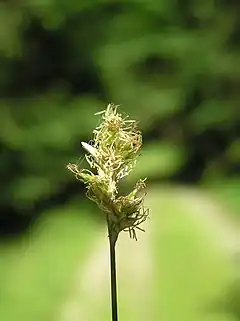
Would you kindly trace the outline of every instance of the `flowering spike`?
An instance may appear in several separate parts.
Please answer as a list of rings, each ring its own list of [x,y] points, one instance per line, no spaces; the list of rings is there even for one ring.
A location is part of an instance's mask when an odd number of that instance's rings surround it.
[[[117,236],[122,230],[129,232],[130,237],[137,239],[136,234],[136,229],[143,231],[139,226],[148,216],[150,212],[143,207],[144,196],[140,197],[137,196],[138,192],[146,187],[145,183],[146,179],[138,181],[135,187],[131,193],[125,196],[119,196],[118,191],[118,184],[121,179],[129,174],[136,164],[142,144],[142,136],[137,127],[137,122],[134,120],[127,120],[128,116],[124,118],[118,112],[118,106],[110,103],[105,110],[95,114],[101,116],[102,121],[93,132],[93,137],[91,145],[85,142],[80,143],[87,152],[86,158],[91,168],[95,168],[96,174],[88,170],[79,170],[77,164],[69,164],[67,167],[77,178],[85,183],[87,190],[87,197],[96,203],[102,211],[106,213],[108,221],[111,227],[115,231]]]

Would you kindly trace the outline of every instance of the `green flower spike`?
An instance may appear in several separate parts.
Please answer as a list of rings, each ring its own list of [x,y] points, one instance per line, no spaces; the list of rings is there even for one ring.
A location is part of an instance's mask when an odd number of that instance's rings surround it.
[[[97,203],[98,207],[106,214],[108,223],[110,224],[110,230],[115,236],[115,242],[121,230],[128,231],[131,237],[137,239],[136,234],[136,229],[143,230],[138,226],[148,218],[148,210],[143,207],[144,196],[140,197],[137,196],[138,192],[146,187],[145,183],[146,179],[138,181],[133,191],[128,196],[118,196],[118,184],[121,179],[128,175],[134,167],[142,145],[142,137],[141,133],[137,128],[137,124],[135,120],[128,120],[128,116],[124,118],[117,112],[118,106],[109,103],[106,110],[96,114],[102,114],[102,122],[93,132],[93,138],[90,144],[82,142],[82,146],[87,152],[86,159],[90,166],[91,170],[81,169],[75,164],[68,164],[67,168],[75,174],[76,178],[80,180],[86,185],[88,198]]]

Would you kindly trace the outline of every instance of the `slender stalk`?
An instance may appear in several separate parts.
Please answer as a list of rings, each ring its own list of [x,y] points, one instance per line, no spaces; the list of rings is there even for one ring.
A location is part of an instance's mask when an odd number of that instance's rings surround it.
[[[117,238],[117,234],[113,232],[115,231],[110,227],[110,223],[108,220],[109,243],[110,251],[110,261],[111,281],[111,294],[112,314],[112,321],[118,321],[118,317],[117,298],[117,289],[116,270],[116,260],[115,247]]]

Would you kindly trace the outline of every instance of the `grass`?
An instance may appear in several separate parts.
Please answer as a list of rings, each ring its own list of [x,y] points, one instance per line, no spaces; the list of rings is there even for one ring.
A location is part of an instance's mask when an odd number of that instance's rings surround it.
[[[217,181],[211,181],[205,184],[204,186],[208,192],[209,193],[211,193],[218,203],[225,207],[230,209],[230,214],[232,214],[233,219],[239,219],[240,215],[239,188],[240,190],[240,177],[236,177],[229,179],[224,179]]]
[[[119,320],[134,321],[156,321],[160,320],[169,321],[232,321],[237,320],[225,312],[214,311],[214,303],[223,297],[229,283],[232,279],[232,263],[228,261],[224,253],[213,244],[212,240],[214,236],[203,230],[188,205],[188,199],[179,199],[174,189],[162,189],[155,187],[148,192],[148,202],[151,208],[151,219],[148,224],[152,226],[148,231],[150,239],[152,256],[154,261],[154,275],[147,276],[154,279],[154,286],[153,290],[148,290],[140,285],[132,290],[132,284],[126,271],[125,279],[119,282]],[[33,231],[30,245],[28,236],[19,243],[0,247],[0,319],[6,321],[16,321],[20,320],[29,321],[60,321],[57,317],[57,311],[66,297],[71,294],[71,288],[75,273],[81,259],[84,265],[91,245],[96,239],[96,234],[100,227],[92,220],[85,219],[84,211],[74,207],[66,208],[49,213],[45,213]],[[88,309],[96,311],[94,321],[106,321],[110,319],[109,280],[107,280],[106,285],[102,290],[102,300],[92,307],[90,300],[84,300],[83,293],[74,299],[78,302],[85,303]],[[146,305],[139,302],[138,295],[143,293],[146,297]],[[136,294],[129,300],[129,292]],[[137,243],[136,250],[141,251]]]
[[[209,236],[199,225],[194,213],[189,213],[188,200],[179,199],[171,190],[166,191],[156,192],[152,194],[152,198],[151,202],[155,211],[156,215],[153,222],[154,230],[152,240],[155,254],[156,278],[155,298],[154,302],[156,315],[155,320],[174,321],[228,321],[233,320],[230,315],[220,313],[212,308],[214,304],[219,298],[223,296],[228,284],[231,279],[231,264],[222,252],[213,245],[214,234]]]
[[[32,232],[32,235],[25,236],[22,240],[8,246],[2,245],[0,249],[0,280],[1,284],[0,295],[0,319],[7,321],[16,321],[20,320],[27,321],[50,321],[54,320],[54,313],[65,298],[69,289],[69,283],[73,281],[75,269],[81,259],[84,261],[92,241],[91,238],[95,239],[93,226],[96,224],[94,221],[85,219],[84,210],[80,210],[73,207],[58,209],[49,213],[45,213]]]
[[[153,278],[153,288],[146,288],[146,281],[142,286],[141,281],[135,289],[130,274],[126,274],[124,279],[119,281],[119,292],[120,320],[143,321],[151,320],[178,321],[238,321],[233,316],[225,310],[217,307],[217,303],[225,299],[226,292],[234,277],[232,262],[228,260],[226,253],[221,249],[221,244],[217,249],[214,240],[214,232],[209,236],[209,229],[205,230],[191,211],[192,206],[188,205],[189,200],[178,197],[176,190],[171,188],[162,190],[156,187],[149,191],[148,202],[151,208],[151,232],[150,236],[152,245],[151,250],[154,262],[154,274],[144,276],[149,279]],[[91,320],[95,321],[99,320],[103,321],[110,319],[107,307],[107,298],[102,300],[102,318],[97,317]],[[145,304],[140,301],[143,292],[145,296]],[[136,246],[136,250],[141,251],[141,247]],[[128,293],[136,293],[130,298]],[[135,254],[131,253],[134,261]]]

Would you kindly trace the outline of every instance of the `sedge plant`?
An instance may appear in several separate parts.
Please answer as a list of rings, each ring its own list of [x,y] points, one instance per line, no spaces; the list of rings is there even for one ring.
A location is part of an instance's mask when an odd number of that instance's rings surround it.
[[[87,153],[85,157],[91,169],[82,169],[76,164],[68,164],[67,167],[75,176],[79,180],[85,184],[87,189],[86,196],[91,200],[95,202],[106,217],[110,250],[111,290],[112,316],[112,321],[118,321],[117,298],[116,264],[115,253],[115,247],[120,231],[127,231],[132,239],[137,240],[136,230],[145,231],[139,226],[148,218],[149,212],[143,205],[145,193],[140,197],[138,192],[146,187],[145,183],[146,179],[140,179],[136,184],[132,192],[127,195],[119,195],[119,184],[120,180],[127,176],[134,168],[142,146],[142,135],[135,120],[128,119],[128,116],[124,117],[118,112],[118,106],[110,103],[105,110],[94,115],[101,115],[101,120],[100,125],[96,127],[93,132],[93,139],[88,143],[84,142],[80,143]]]

